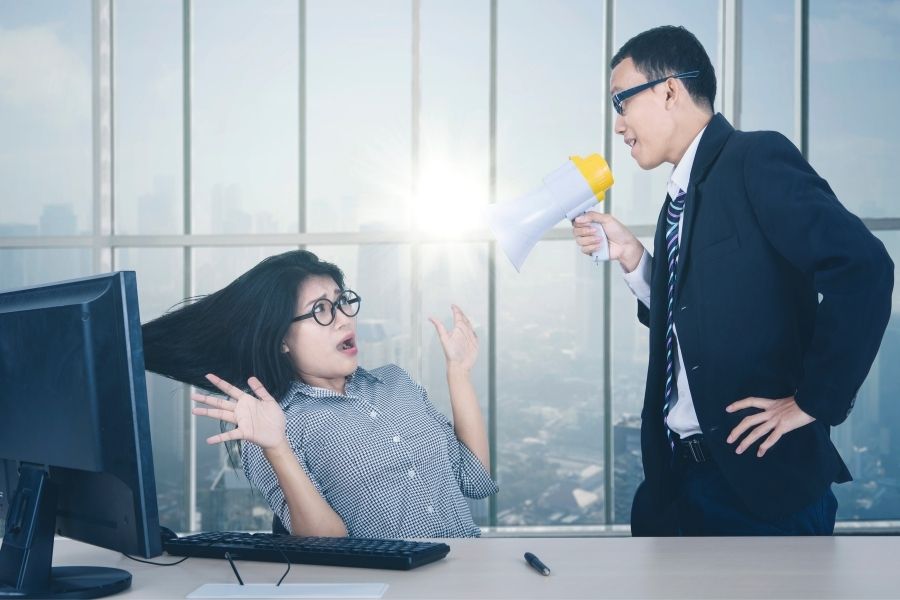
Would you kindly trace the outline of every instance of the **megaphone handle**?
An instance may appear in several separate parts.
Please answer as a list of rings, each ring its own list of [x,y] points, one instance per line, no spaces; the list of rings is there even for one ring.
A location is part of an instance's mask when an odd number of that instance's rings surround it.
[[[599,265],[610,259],[608,240],[604,230],[599,223],[591,223],[592,226],[601,242],[601,247],[591,255],[595,264]]]

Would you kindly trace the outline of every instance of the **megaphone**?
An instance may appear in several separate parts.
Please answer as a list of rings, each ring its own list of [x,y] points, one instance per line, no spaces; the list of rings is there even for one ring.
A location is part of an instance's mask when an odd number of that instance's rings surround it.
[[[605,193],[613,184],[614,180],[607,162],[598,154],[592,154],[586,157],[571,156],[568,161],[545,177],[540,187],[514,200],[493,204],[487,207],[487,221],[500,246],[517,271],[520,271],[527,256],[544,233],[563,219],[571,220],[585,212],[604,199]],[[593,224],[602,241],[601,248],[592,255],[596,262],[610,259],[606,235],[599,224]]]

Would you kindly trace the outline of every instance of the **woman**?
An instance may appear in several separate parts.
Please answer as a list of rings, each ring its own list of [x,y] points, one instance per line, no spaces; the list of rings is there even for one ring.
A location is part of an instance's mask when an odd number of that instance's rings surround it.
[[[345,288],[342,270],[306,251],[292,251],[266,259],[221,290],[143,325],[146,369],[202,388],[222,391],[229,399],[193,393],[192,399],[201,404],[191,412],[233,424],[234,428],[206,440],[211,444],[241,439],[243,467],[250,481],[259,489],[283,524],[293,535],[376,537],[459,537],[480,535],[464,497],[482,498],[498,492],[488,471],[489,457],[485,428],[469,373],[477,355],[478,342],[470,322],[458,307],[453,306],[454,328],[448,332],[440,321],[432,319],[445,353],[454,425],[433,407],[424,390],[401,368],[391,364],[368,372],[358,366],[355,330],[361,297]]]

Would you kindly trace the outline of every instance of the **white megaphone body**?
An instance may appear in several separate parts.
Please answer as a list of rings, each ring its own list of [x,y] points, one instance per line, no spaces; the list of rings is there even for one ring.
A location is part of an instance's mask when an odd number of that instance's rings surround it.
[[[613,176],[606,161],[598,154],[592,154],[586,157],[573,156],[563,165],[545,177],[540,187],[514,200],[492,204],[487,207],[487,221],[500,246],[515,268],[519,272],[527,256],[545,232],[564,219],[571,220],[584,213],[604,199],[606,190],[613,185]],[[593,224],[602,242],[599,250],[592,255],[596,262],[610,259],[606,235],[599,224]]]

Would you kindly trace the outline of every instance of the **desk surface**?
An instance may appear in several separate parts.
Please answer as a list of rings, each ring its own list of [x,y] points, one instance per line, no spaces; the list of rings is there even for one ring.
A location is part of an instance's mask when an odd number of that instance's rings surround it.
[[[762,538],[494,538],[446,540],[452,550],[445,559],[408,572],[294,565],[285,581],[295,583],[369,582],[390,584],[385,599],[416,598],[576,599],[585,598],[900,598],[900,536],[876,536],[872,537]],[[204,583],[235,583],[228,561],[192,558],[177,566],[160,567],[133,562],[119,554],[57,537],[54,554],[54,566],[85,565],[119,567],[133,573],[132,589],[121,595],[139,598],[182,598]],[[239,562],[239,569],[245,582],[274,583],[281,575],[285,566],[273,563]],[[553,574],[545,578],[528,567],[522,556],[527,550],[537,554],[552,570]],[[164,555],[154,560],[167,563],[175,558]]]

